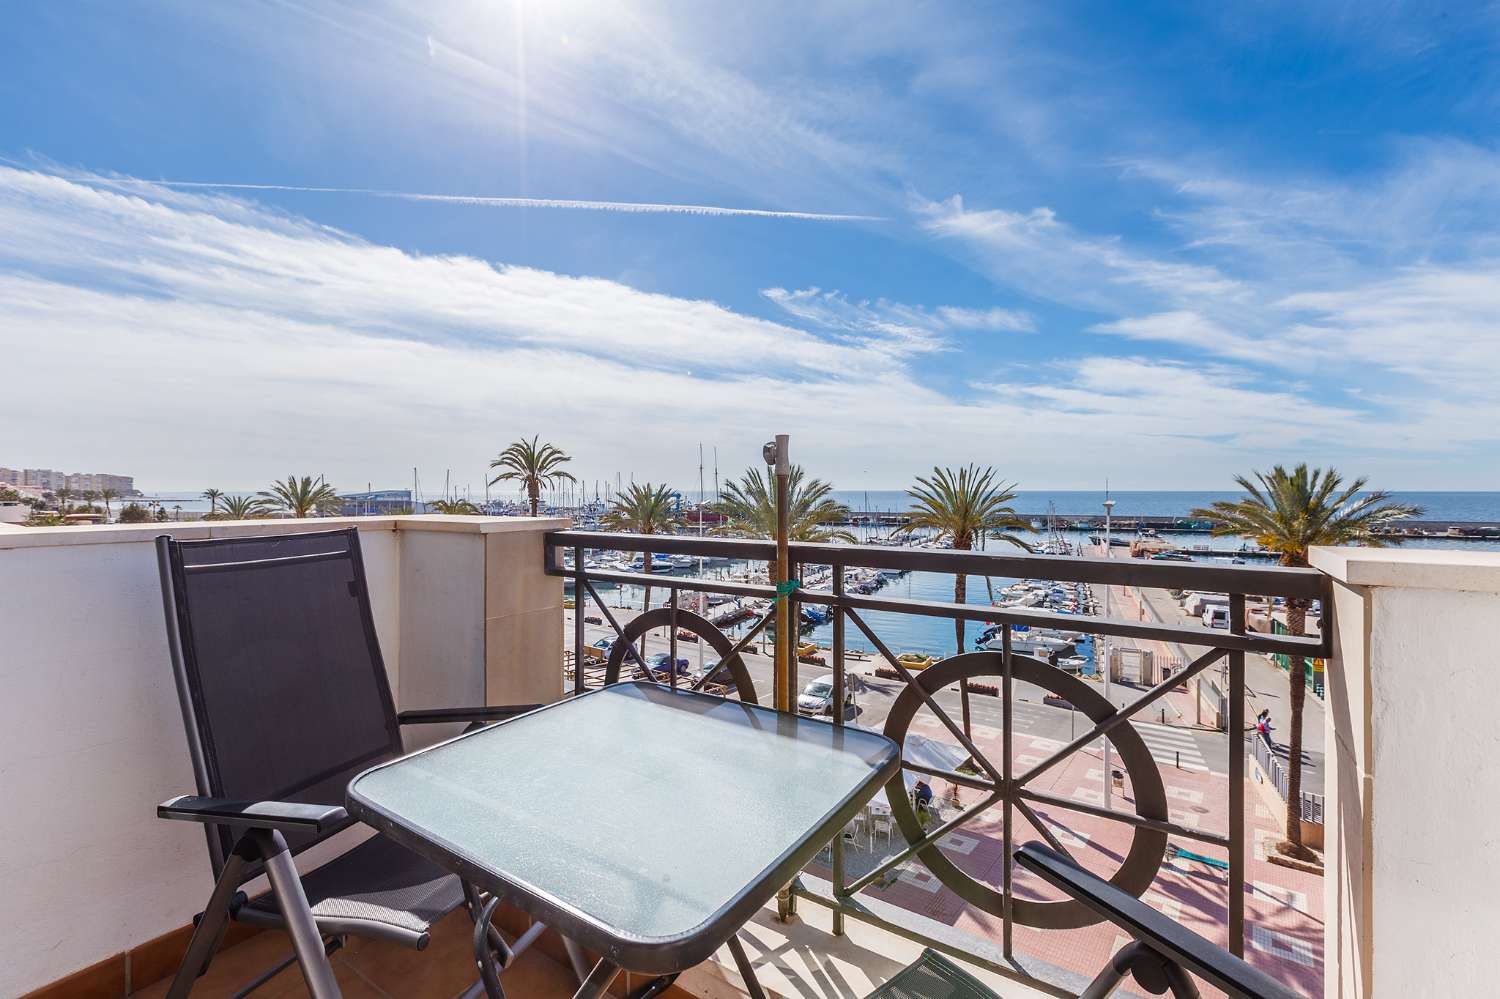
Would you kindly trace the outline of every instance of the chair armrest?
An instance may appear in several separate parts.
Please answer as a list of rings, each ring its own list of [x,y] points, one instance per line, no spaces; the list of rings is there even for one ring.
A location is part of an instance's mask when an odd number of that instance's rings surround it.
[[[157,815],[162,818],[294,832],[324,832],[347,821],[349,816],[342,806],[322,804],[275,801],[254,801],[186,795],[168,800],[157,807]]]
[[[1163,957],[1174,962],[1237,999],[1297,999],[1297,995],[1261,971],[1166,917],[1134,896],[1076,866],[1064,856],[1039,842],[1029,842],[1015,852],[1016,862],[1118,926]]]
[[[398,720],[400,724],[429,724],[455,722],[479,722],[498,721],[529,712],[543,706],[539,704],[521,705],[460,707],[429,709],[417,709],[398,712]]]

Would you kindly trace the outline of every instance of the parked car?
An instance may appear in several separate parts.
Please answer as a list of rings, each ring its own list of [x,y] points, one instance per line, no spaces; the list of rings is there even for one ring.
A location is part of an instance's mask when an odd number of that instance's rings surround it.
[[[799,696],[797,702],[798,713],[818,715],[833,715],[834,675],[830,673],[819,677],[810,682]],[[854,685],[846,681],[844,691],[844,701],[846,708],[856,705]]]
[[[668,679],[673,671],[673,662],[669,653],[659,652],[646,657],[646,662],[652,674],[651,679]],[[675,662],[675,672],[678,677],[689,677],[689,661],[685,658],[678,657]],[[637,678],[648,679],[638,667],[636,672]]]
[[[1202,612],[1202,622],[1206,627],[1227,629],[1229,625],[1229,611],[1227,607],[1220,605],[1207,605]]]

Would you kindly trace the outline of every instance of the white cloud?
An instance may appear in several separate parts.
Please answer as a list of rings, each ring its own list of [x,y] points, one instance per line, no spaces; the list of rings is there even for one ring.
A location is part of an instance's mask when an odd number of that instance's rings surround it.
[[[798,320],[827,330],[864,337],[875,336],[885,338],[893,349],[914,352],[942,349],[948,346],[948,335],[956,331],[1027,332],[1035,329],[1034,319],[1025,312],[1000,308],[979,309],[949,306],[933,308],[893,302],[884,299],[851,301],[840,291],[825,291],[816,287],[794,290],[773,287],[762,290],[761,294]]]
[[[1322,353],[1343,357],[1356,364],[1370,364],[1422,380],[1428,393],[1436,389],[1491,398],[1500,372],[1500,258],[1457,266],[1421,266],[1404,269],[1345,289],[1292,294],[1275,303],[1284,313],[1303,319],[1284,333],[1281,340],[1298,345],[1315,345]]]
[[[1232,299],[1244,293],[1239,283],[1211,266],[1161,259],[1132,250],[1116,237],[1087,237],[1059,220],[1051,209],[1040,207],[1023,213],[999,209],[968,209],[958,194],[940,203],[913,196],[911,208],[922,231],[955,243],[959,251],[996,282],[1035,297],[1097,311],[1118,312],[1158,303],[1187,303],[1203,298]]]
[[[1234,372],[1137,359],[1072,357],[1036,374],[1006,369],[954,396],[915,369],[909,344],[962,329],[1019,325],[1012,313],[855,302],[813,289],[772,293],[792,312],[816,316],[823,335],[737,313],[714,303],[640,292],[612,281],[401,252],[230,198],[144,188],[131,195],[36,172],[0,170],[0,227],[11,236],[0,248],[0,353],[12,374],[0,392],[0,450],[8,463],[90,465],[136,474],[144,486],[247,488],[294,469],[325,474],[344,485],[404,482],[414,464],[429,478],[450,467],[459,483],[479,484],[485,461],[506,439],[538,432],[574,451],[581,477],[691,478],[699,441],[717,444],[726,470],[752,462],[768,433],[792,432],[799,459],[850,487],[898,484],[931,464],[985,460],[1037,487],[1088,484],[1127,448],[1146,485],[1189,488],[1297,447],[1341,447],[1385,432],[1364,413],[1322,403],[1292,390],[1260,390]]]
[[[1204,353],[1264,365],[1295,367],[1306,364],[1313,357],[1314,351],[1304,344],[1274,343],[1270,337],[1247,335],[1232,331],[1214,320],[1191,310],[1177,310],[1127,318],[1091,326],[1091,332],[1111,334],[1134,340],[1163,342],[1189,348]]]
[[[470,257],[429,257],[372,245],[328,229],[219,198],[199,199],[177,193],[174,201],[120,193],[43,174],[0,168],[0,215],[13,239],[0,250],[0,262],[40,273],[82,273],[92,282],[225,308],[266,311],[299,321],[332,323],[373,334],[428,340],[569,348],[588,353],[633,356],[640,366],[700,365],[712,371],[770,367],[782,371],[864,371],[877,362],[797,329],[734,313],[714,303],[641,292],[616,282],[515,267],[497,267]]]

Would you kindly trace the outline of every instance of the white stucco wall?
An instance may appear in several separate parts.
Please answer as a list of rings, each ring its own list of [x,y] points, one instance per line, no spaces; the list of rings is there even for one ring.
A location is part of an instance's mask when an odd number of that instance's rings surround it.
[[[1429,995],[1494,995],[1496,975],[1488,959],[1500,929],[1500,661],[1494,639],[1500,632],[1500,552],[1323,550],[1312,561],[1335,578],[1335,653],[1328,714],[1329,810],[1327,995],[1332,999]]]
[[[53,544],[5,548],[13,537],[34,543],[38,537],[6,534],[0,545],[0,859],[0,923],[6,930],[5,960],[0,962],[0,995],[17,995],[180,926],[202,908],[209,871],[201,829],[155,818],[154,804],[175,794],[193,792],[193,781],[166,643],[154,548],[148,537],[157,533],[206,534],[159,524],[149,531],[137,529],[119,543]],[[397,534],[387,525],[361,534],[378,631],[386,648],[397,649]]]
[[[403,708],[427,708],[484,704],[485,700],[485,640],[483,622],[484,537],[478,534],[426,532],[403,537],[401,573],[403,654],[413,660],[422,659],[422,665],[403,674],[397,697]],[[410,749],[461,733],[463,725],[435,725],[410,728],[405,734]],[[429,658],[439,648],[443,652],[439,661]]]
[[[414,517],[58,528],[0,532],[0,927],[5,928],[0,996],[17,996],[187,924],[205,901],[212,882],[200,827],[156,819],[155,804],[175,794],[193,792],[193,782],[166,642],[153,539],[160,532],[186,537],[326,529],[351,523],[359,526],[376,627],[399,708],[484,703],[484,533],[538,530],[563,524],[500,518],[441,519]],[[320,861],[313,851],[298,866]]]

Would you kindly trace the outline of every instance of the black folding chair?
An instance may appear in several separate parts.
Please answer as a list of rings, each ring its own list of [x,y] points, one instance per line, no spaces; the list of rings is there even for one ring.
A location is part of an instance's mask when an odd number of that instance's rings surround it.
[[[373,621],[356,529],[312,533],[190,541],[156,539],[169,644],[198,792],[160,804],[159,817],[203,822],[216,884],[167,995],[184,998],[207,967],[230,920],[289,931],[295,954],[248,985],[252,990],[297,960],[314,999],[339,995],[327,957],[349,935],[379,938],[419,950],[427,946],[431,926],[463,904],[483,929],[502,968],[515,956],[488,921],[494,904],[439,867],[378,834],[300,878],[290,857],[355,824],[342,807],[349,779],[376,763],[404,754],[400,725],[445,722],[484,723],[523,713],[537,705],[396,712]],[[268,876],[272,891],[252,899],[241,889],[261,872]]]
[[[1079,868],[1066,857],[1038,842],[1023,845],[1014,855],[1018,864],[1087,906],[1132,936],[1080,995],[1080,999],[1103,999],[1113,993],[1128,974],[1139,988],[1154,996],[1170,992],[1176,999],[1197,999],[1201,995],[1189,972],[1235,999],[1298,999],[1297,995],[1263,972],[1176,923],[1128,893]],[[870,999],[1002,999],[997,993],[930,948],[913,963],[866,997]]]

